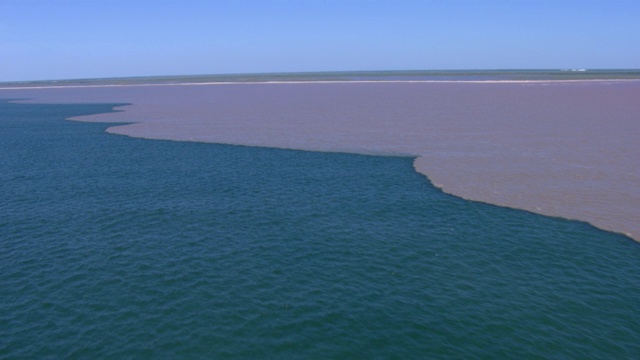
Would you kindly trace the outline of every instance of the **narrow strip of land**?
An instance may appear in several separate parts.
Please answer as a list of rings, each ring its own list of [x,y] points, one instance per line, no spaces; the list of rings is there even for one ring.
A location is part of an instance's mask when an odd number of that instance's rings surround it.
[[[121,87],[138,87],[161,86],[194,86],[217,85],[253,85],[262,84],[266,85],[273,84],[321,84],[344,83],[458,83],[483,84],[502,83],[506,84],[511,83],[517,84],[538,83],[574,83],[597,82],[604,82],[608,83],[617,82],[631,82],[640,81],[637,79],[565,79],[561,80],[312,80],[290,81],[279,81],[275,80],[267,81],[246,81],[242,82],[234,81],[204,82],[153,83],[112,84],[62,85],[49,84],[33,86],[29,85],[19,86],[0,86],[0,90],[25,89],[50,89],[55,88],[59,89],[70,88]]]

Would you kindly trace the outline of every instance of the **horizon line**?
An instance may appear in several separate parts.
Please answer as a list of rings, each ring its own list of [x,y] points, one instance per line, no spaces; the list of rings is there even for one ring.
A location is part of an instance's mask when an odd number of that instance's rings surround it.
[[[157,81],[202,78],[195,83],[209,82],[217,78],[225,78],[229,80],[221,82],[257,82],[278,81],[278,78],[287,77],[296,82],[309,81],[306,77],[323,77],[338,76],[347,77],[347,79],[335,79],[333,80],[354,81],[357,76],[367,76],[386,78],[393,76],[451,76],[458,77],[474,75],[478,76],[499,75],[528,75],[569,76],[573,78],[612,74],[624,75],[628,79],[640,79],[640,68],[537,68],[521,69],[436,69],[374,70],[342,70],[320,71],[258,72],[234,73],[153,75],[145,75],[101,77],[70,78],[0,81],[1,86],[67,83],[75,83],[97,82],[97,85],[105,85],[110,81],[122,81],[135,83],[136,80],[153,80]],[[536,80],[555,80],[553,78]],[[254,79],[241,79],[249,77]],[[608,79],[599,77],[596,79]]]

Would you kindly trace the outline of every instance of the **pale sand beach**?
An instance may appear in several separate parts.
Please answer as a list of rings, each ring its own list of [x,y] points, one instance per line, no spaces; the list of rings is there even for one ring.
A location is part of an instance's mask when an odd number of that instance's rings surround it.
[[[444,191],[466,199],[526,210],[542,214],[586,221],[600,228],[625,234],[640,241],[640,80],[590,80],[586,81],[475,81],[301,82],[168,85],[83,86],[0,89],[0,98],[9,98],[31,103],[131,103],[120,112],[73,118],[79,121],[132,123],[108,128],[110,133],[153,139],[206,142],[319,151],[415,156],[415,168]]]

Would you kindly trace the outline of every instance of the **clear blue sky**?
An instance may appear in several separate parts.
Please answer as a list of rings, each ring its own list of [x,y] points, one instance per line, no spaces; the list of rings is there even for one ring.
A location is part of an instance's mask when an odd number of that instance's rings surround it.
[[[0,81],[163,75],[352,70],[578,68],[640,68],[640,0],[440,0],[210,0],[0,0]]]

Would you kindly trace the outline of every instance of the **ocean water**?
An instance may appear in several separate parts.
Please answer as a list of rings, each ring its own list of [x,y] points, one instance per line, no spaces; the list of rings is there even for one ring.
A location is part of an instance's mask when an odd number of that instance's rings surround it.
[[[415,358],[638,359],[640,355],[640,244],[620,235],[601,231],[587,224],[467,201],[442,193],[412,168],[412,158],[336,154],[131,138],[104,133],[107,124],[62,121],[67,117],[110,111],[113,105],[29,105],[1,102],[0,115],[0,358],[204,358]]]

